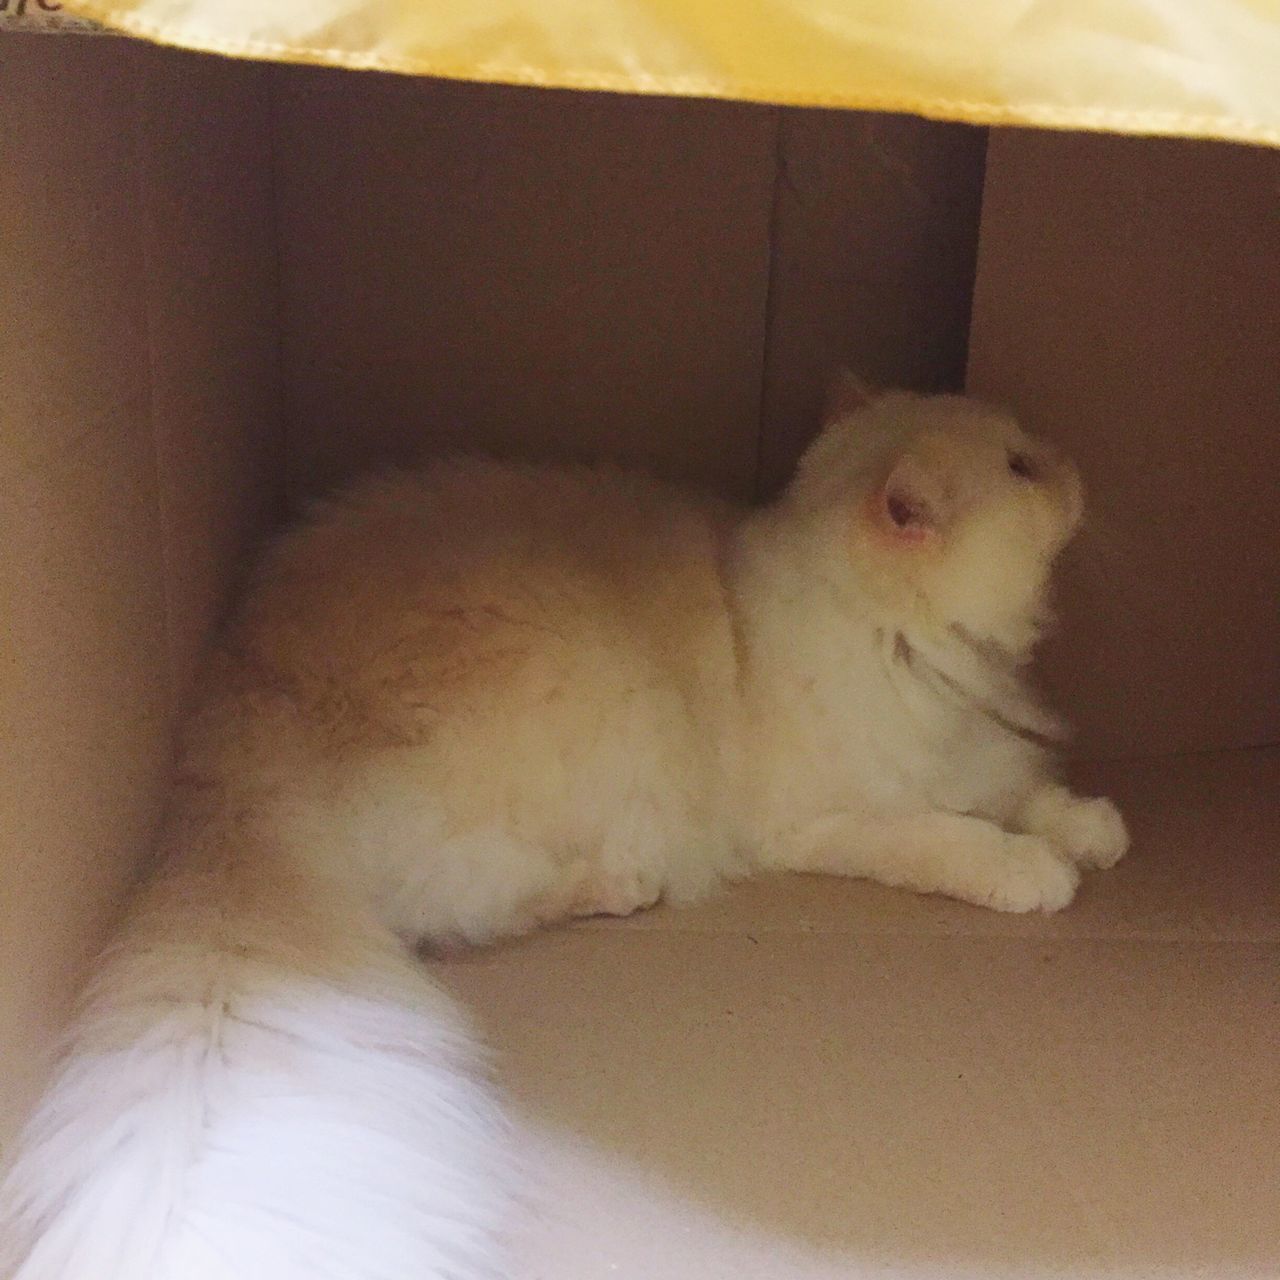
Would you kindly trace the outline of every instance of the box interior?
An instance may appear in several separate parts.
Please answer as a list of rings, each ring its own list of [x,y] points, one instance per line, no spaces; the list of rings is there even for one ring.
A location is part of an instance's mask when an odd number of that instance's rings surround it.
[[[174,732],[201,650],[256,543],[294,506],[365,466],[458,447],[548,457],[615,457],[748,499],[776,493],[815,427],[825,376],[842,359],[881,384],[974,391],[1007,401],[1081,459],[1095,514],[1064,575],[1061,632],[1045,653],[1045,680],[1077,725],[1080,775],[1127,804],[1136,849],[1060,917],[1014,920],[861,885],[802,880],[751,885],[704,907],[561,931],[443,965],[498,1047],[549,1200],[522,1264],[529,1276],[1267,1275],[1280,1259],[1280,1125],[1261,1083],[1274,1074],[1280,818],[1280,546],[1278,154],[1222,144],[969,128],[895,116],[516,89],[221,61],[117,40],[10,38],[0,49],[9,129],[0,174],[6,228],[0,290],[11,339],[0,347],[0,598],[6,605],[0,776],[0,1138],[12,1133],[39,1083],[74,993],[144,857],[164,793]]]

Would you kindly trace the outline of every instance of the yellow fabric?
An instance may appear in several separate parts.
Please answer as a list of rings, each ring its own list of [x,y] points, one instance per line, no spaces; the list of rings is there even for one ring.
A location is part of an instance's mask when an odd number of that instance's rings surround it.
[[[905,111],[952,120],[1226,138],[1280,145],[1280,0],[107,0],[67,0],[64,8],[158,42],[234,55],[486,81]]]

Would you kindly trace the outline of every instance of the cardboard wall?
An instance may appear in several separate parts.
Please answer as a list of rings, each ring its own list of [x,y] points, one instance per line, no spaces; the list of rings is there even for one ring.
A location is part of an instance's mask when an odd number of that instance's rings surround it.
[[[844,362],[874,385],[936,392],[963,388],[982,191],[986,131],[900,116],[832,111],[790,110],[781,112],[761,416],[759,494],[769,496],[786,483],[818,423],[831,369]]]
[[[301,69],[284,72],[278,83],[284,320],[290,480],[301,491],[322,487],[368,463],[459,447],[528,454],[620,456],[737,491],[752,485],[764,318],[775,121],[768,109],[436,83]]]
[[[539,456],[616,456],[742,496],[776,489],[816,425],[821,390],[832,366],[845,358],[887,382],[929,388],[961,386],[982,180],[983,132],[900,117],[477,86],[291,67],[276,82],[289,473],[296,493],[321,489],[362,466],[460,447]]]
[[[22,1111],[75,991],[155,827],[170,758],[171,726],[199,649],[232,581],[237,557],[277,510],[278,442],[270,156],[262,73],[121,43],[15,37],[0,45],[6,128],[0,175],[0,314],[6,318],[0,356],[0,1019],[0,1132]]]
[[[1063,629],[1044,654],[1047,681],[1081,727],[1081,748],[1089,754],[1131,756],[1280,742],[1280,234],[1280,152],[1215,144],[997,130],[991,135],[971,336],[970,386],[1015,405],[1028,421],[1064,443],[1081,462],[1091,494],[1092,524],[1065,569],[1062,595]]]

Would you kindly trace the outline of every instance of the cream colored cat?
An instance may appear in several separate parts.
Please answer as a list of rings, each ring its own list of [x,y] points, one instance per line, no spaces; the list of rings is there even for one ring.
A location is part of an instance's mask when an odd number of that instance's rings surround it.
[[[761,868],[858,875],[1009,911],[1056,910],[1071,901],[1081,866],[1109,866],[1126,850],[1125,826],[1109,801],[1077,798],[1057,781],[1046,746],[1059,727],[1022,686],[1019,675],[1046,620],[1049,567],[1081,519],[1081,489],[1074,466],[1002,414],[961,398],[890,395],[836,412],[780,501],[752,514],[620,471],[451,462],[369,480],[324,506],[272,549],[213,659],[208,692],[190,728],[160,870],[102,965],[66,1059],[7,1184],[0,1262],[5,1280],[454,1280],[498,1274],[493,1233],[502,1213],[500,1127],[458,1017],[403,944],[476,942],[589,913],[628,913],[663,898],[684,903]]]

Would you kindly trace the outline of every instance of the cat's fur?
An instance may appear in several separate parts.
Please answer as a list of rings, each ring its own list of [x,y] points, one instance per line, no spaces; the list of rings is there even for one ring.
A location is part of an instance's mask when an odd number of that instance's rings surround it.
[[[665,897],[682,903],[762,867],[862,876],[1006,910],[1060,909],[1073,897],[1080,865],[1110,865],[1126,848],[1124,825],[1108,801],[1078,799],[1057,782],[1044,744],[1058,726],[1024,689],[1019,674],[1045,621],[1049,566],[1080,520],[1082,491],[1073,466],[1001,414],[960,398],[892,395],[837,411],[779,502],[751,514],[621,471],[450,462],[370,480],[324,506],[274,547],[214,657],[209,691],[189,730],[161,868],[102,965],[61,1071],[35,1119],[6,1193],[0,1272],[8,1280],[469,1280],[494,1273],[499,1125],[458,1016],[416,966],[405,943],[480,941],[586,913],[626,913]]]

